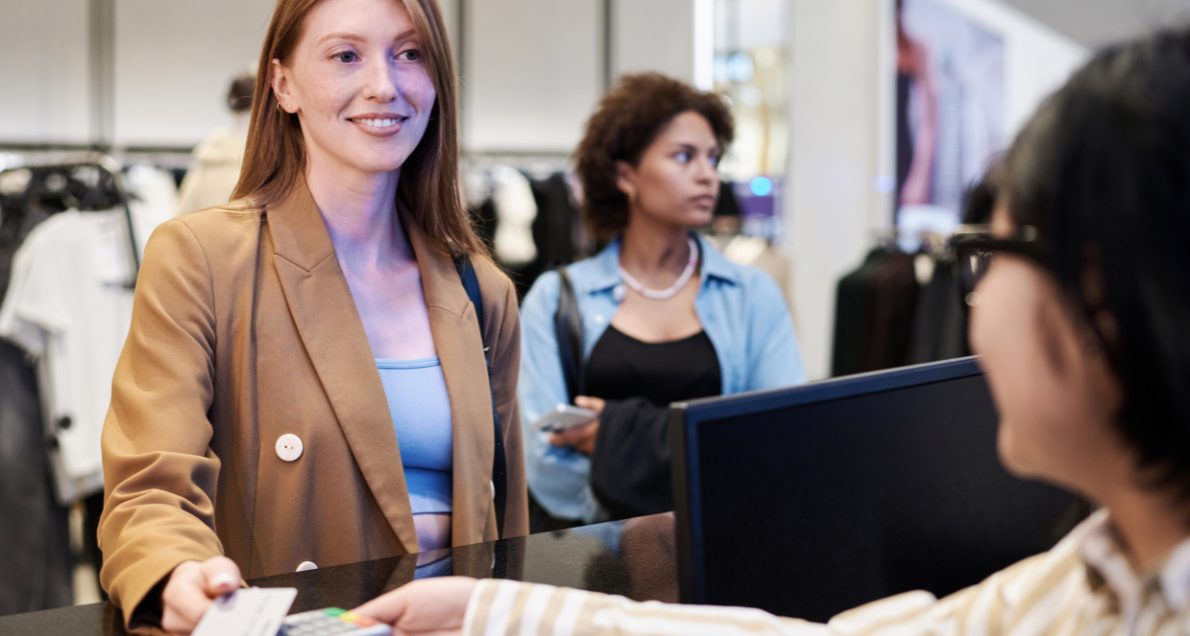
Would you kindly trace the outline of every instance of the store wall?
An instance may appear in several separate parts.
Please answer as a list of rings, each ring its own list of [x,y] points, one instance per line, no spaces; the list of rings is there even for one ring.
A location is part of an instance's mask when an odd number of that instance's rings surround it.
[[[569,154],[581,137],[583,125],[603,92],[605,79],[601,3],[593,0],[466,0],[463,88],[464,97],[463,142],[466,150],[486,152],[512,151]],[[694,78],[694,0],[613,0],[611,8],[611,77],[644,70],[660,71],[692,82]]]
[[[91,109],[88,48],[89,19],[86,0],[5,0],[0,23],[0,142],[19,143],[86,143],[91,137]]]
[[[443,19],[447,27],[456,61],[458,58],[460,40],[458,36],[458,32],[459,6],[461,0],[439,0],[439,6],[442,13]]]
[[[568,154],[580,138],[582,126],[603,91],[604,78],[600,2],[592,0],[440,0],[440,5],[457,52],[462,51],[463,148],[480,151],[505,150]],[[188,146],[197,143],[213,127],[228,122],[224,94],[231,76],[255,66],[274,0],[112,0],[114,11],[111,142],[124,146]],[[49,143],[87,143],[99,140],[91,96],[93,46],[87,0],[7,0],[0,28],[0,77],[4,78],[0,103],[0,142]],[[613,74],[651,69],[692,81],[694,72],[693,0],[613,0]],[[458,35],[460,11],[465,9],[466,40]]]
[[[692,83],[695,81],[695,39],[694,0],[612,0],[613,38],[612,62],[614,76],[630,72],[651,71],[661,72]]]
[[[791,157],[786,202],[787,252],[793,267],[795,313],[806,371],[811,378],[825,377],[829,371],[835,281],[858,261],[870,241],[874,210],[885,205],[875,186],[879,160],[878,127],[880,12],[877,1],[824,2],[795,0],[791,20]]]
[[[270,0],[115,0],[114,143],[122,145],[187,146],[201,140],[211,127],[225,123],[229,119],[225,98],[230,79],[236,74],[255,67],[274,2]]]
[[[229,120],[224,99],[230,79],[236,74],[255,67],[274,0],[114,0],[113,141],[116,145],[153,146],[188,146],[196,143],[213,127]],[[48,144],[53,143],[82,144],[95,142],[100,131],[93,120],[92,87],[93,44],[88,0],[5,0],[0,29],[0,143]],[[459,0],[440,0],[444,16],[453,37]]]
[[[465,149],[483,151],[516,151],[568,153],[579,140],[582,123],[601,91],[601,55],[599,51],[599,3],[591,1],[525,0],[468,0],[465,29],[463,92],[463,143]]]

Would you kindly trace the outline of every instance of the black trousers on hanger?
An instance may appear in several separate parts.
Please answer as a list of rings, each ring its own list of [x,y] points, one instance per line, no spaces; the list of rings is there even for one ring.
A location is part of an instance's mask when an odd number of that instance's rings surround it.
[[[67,509],[56,502],[47,461],[47,450],[40,411],[36,378],[33,370],[26,362],[22,350],[0,339],[0,565],[0,615],[44,610],[73,604],[72,564],[69,541]]]

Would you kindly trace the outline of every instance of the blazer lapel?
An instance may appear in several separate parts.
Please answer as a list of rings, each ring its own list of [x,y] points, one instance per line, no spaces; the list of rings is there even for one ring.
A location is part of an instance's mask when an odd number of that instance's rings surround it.
[[[267,223],[275,246],[274,263],[285,298],[302,340],[362,474],[391,528],[408,553],[419,549],[411,512],[404,473],[391,416],[369,344],[351,294],[340,268],[324,222],[303,180],[298,182],[286,200],[267,212]]]
[[[492,499],[491,473],[494,443],[490,389],[483,349],[483,343],[474,308],[463,287],[453,260],[450,256],[434,248],[415,222],[402,212],[403,226],[415,253],[427,304],[433,340],[441,363],[445,382],[451,404],[453,477],[452,484],[452,544],[463,545],[485,541],[484,532]]]

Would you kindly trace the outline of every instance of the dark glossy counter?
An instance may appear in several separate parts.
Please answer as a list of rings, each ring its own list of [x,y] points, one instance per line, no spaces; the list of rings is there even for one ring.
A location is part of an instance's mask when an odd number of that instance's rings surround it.
[[[251,580],[251,584],[266,587],[296,587],[299,592],[291,611],[296,612],[330,606],[353,607],[416,578],[446,575],[505,578],[566,586],[622,595],[638,600],[659,600],[673,602],[678,600],[677,573],[672,514],[663,514],[481,544]],[[0,617],[0,636],[48,635],[124,634],[118,610],[107,602]]]

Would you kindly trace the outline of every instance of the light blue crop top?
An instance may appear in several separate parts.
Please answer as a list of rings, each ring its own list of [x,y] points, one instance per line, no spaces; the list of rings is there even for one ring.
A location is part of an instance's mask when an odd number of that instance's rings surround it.
[[[406,479],[413,514],[450,513],[452,509],[452,420],[449,399],[439,359],[435,357],[409,360],[375,359],[393,420]]]

